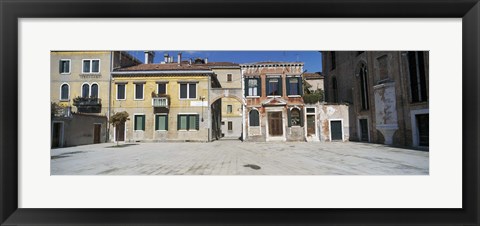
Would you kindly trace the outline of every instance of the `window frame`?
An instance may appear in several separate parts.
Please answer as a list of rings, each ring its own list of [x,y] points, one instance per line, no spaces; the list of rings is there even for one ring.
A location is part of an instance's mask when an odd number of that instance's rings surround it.
[[[145,114],[137,113],[135,115],[134,113],[133,127],[133,131],[146,131],[146,116]],[[141,130],[136,129],[136,124],[137,116],[143,116],[143,130],[139,129]]]
[[[283,95],[283,80],[282,76],[278,75],[268,75],[266,79],[266,96],[269,97],[282,97]],[[269,95],[270,89],[270,80],[272,79],[277,79],[277,90],[278,94],[276,95]]]
[[[126,96],[126,91],[127,83],[118,83],[114,84],[116,85],[116,100],[126,100],[127,94]],[[119,85],[123,85],[124,88],[122,89],[124,90],[123,93],[124,98],[122,99],[118,99],[118,93],[119,95],[118,89],[119,91]]]
[[[227,124],[227,131],[233,131],[233,121],[228,121]]]
[[[179,87],[179,100],[194,100],[198,99],[198,82],[180,82],[178,83]],[[187,88],[186,98],[182,98],[181,94],[181,90],[182,84],[185,84]],[[190,84],[194,84],[195,86],[195,96],[194,98],[190,98]]]
[[[100,59],[82,59],[82,65],[81,65],[82,74],[100,74],[101,68],[101,61]],[[86,61],[90,61],[90,63],[89,72],[85,72],[84,69],[84,62]],[[94,72],[92,71],[93,67],[93,61],[97,61],[98,60],[98,72]]]
[[[91,97],[90,96],[90,89],[91,91],[90,86],[90,84],[86,82],[82,83],[82,84],[80,88],[82,90],[80,91],[81,97],[84,97],[85,99],[84,94],[84,86],[87,85],[88,89],[88,93],[86,97],[87,98]]]
[[[70,99],[70,85],[67,83],[62,83],[60,86],[60,92],[59,101],[63,102],[71,100]],[[67,99],[63,99],[62,96],[62,88],[65,84],[67,87]]]
[[[67,75],[71,74],[71,59],[60,59],[59,62],[59,71],[61,75]],[[62,70],[61,71],[62,67],[61,69],[62,65],[62,61],[68,61],[69,63],[68,72],[61,72]]]
[[[154,122],[154,131],[168,131],[168,128],[169,118],[167,113],[156,113],[158,114],[153,114],[155,115]],[[166,119],[165,128],[164,130],[160,129],[157,129],[157,121],[159,116],[165,116]]]
[[[160,94],[159,89],[160,91],[159,87],[160,89],[160,85],[164,85],[165,87],[165,93],[163,93],[163,95],[167,95],[168,93],[168,82],[157,82],[156,85],[157,83],[156,93],[159,94]]]
[[[233,78],[232,79],[232,75],[233,74],[229,73],[227,75],[227,82],[232,82]]]
[[[199,113],[178,113],[177,116],[177,131],[200,131],[200,118]],[[198,125],[198,128],[195,126],[195,128],[191,129],[190,126],[190,117],[192,117],[192,116],[196,117],[197,122],[195,125]],[[182,116],[186,117],[187,121],[186,122],[186,127],[185,129],[181,129],[180,123],[181,123],[180,117],[182,117]]]
[[[248,126],[251,127],[260,127],[261,123],[260,122],[260,114],[258,109],[254,108],[252,109],[248,112],[248,121],[249,119]],[[257,117],[258,122],[256,123],[259,125],[252,125],[251,114],[252,111],[256,111]]]
[[[253,77],[251,78],[244,78],[248,81],[245,82],[246,86],[245,88],[246,90],[246,97],[249,98],[259,98],[261,95],[261,78],[257,77]],[[256,90],[256,95],[250,95],[250,87],[248,86],[249,80],[255,80],[257,81]]]
[[[134,91],[133,96],[134,94],[134,100],[137,101],[141,101],[145,99],[145,83],[143,82],[135,82],[133,83],[134,85]],[[142,98],[140,99],[137,98],[137,85],[142,85]]]
[[[96,82],[94,82],[90,84],[90,98],[92,95],[92,89],[93,85],[96,85],[97,87],[97,94],[96,98],[99,98],[100,96],[100,87],[98,83]]]
[[[288,76],[287,78],[286,76],[287,96],[290,97],[301,97],[303,92],[302,93],[303,83],[301,77],[297,76]],[[297,94],[292,94],[290,93],[292,89],[291,90],[290,83],[291,79],[296,79],[297,81]]]
[[[290,112],[290,123],[291,127],[302,127],[302,111],[298,108],[294,107],[289,110]],[[298,124],[294,125],[293,122],[293,112],[294,110],[298,112]]]
[[[233,105],[227,105],[227,114],[232,114],[233,112]]]

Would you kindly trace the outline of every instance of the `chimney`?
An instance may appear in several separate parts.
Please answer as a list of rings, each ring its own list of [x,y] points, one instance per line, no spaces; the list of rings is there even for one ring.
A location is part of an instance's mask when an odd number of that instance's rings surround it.
[[[173,63],[174,61],[173,60],[173,56],[170,56],[169,59],[169,63]]]
[[[154,55],[155,55],[153,51],[147,51],[143,52],[145,53],[145,64],[149,64],[153,63]]]
[[[178,54],[178,60],[177,61],[179,66],[181,63],[181,58],[182,54],[180,51]]]
[[[166,53],[164,55],[164,62],[167,63],[168,63],[169,59],[169,55],[170,54]]]
[[[190,66],[192,63],[192,59],[190,57],[189,62]]]
[[[208,64],[208,58],[205,58],[204,63],[207,64]]]

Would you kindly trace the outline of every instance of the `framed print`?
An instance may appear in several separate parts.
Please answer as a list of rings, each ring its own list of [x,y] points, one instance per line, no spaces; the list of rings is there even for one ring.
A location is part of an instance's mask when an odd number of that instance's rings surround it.
[[[160,1],[6,1],[0,1],[1,19],[0,166],[0,225],[212,225],[333,225],[340,224],[415,225],[424,224],[479,225],[478,164],[478,99],[480,6],[477,0],[457,1],[299,1]],[[312,58],[318,68],[310,68]]]

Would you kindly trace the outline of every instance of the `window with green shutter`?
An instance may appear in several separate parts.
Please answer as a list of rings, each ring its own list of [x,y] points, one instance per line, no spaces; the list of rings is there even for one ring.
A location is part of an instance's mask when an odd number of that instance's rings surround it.
[[[186,114],[184,115],[178,115],[177,128],[179,130],[199,130],[199,115],[197,114]]]
[[[155,122],[155,130],[166,131],[168,130],[168,115],[156,115]]]
[[[143,130],[144,132],[145,128],[145,115],[135,115],[134,120],[134,130]]]

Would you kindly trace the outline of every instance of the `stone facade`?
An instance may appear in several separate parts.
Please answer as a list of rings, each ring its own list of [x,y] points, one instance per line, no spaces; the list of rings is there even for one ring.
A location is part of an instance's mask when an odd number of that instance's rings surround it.
[[[421,51],[412,52],[403,51],[322,51],[323,73],[325,77],[325,93],[326,101],[332,103],[344,103],[349,104],[350,140],[357,141],[389,144],[397,146],[428,148],[429,100],[429,51]]]
[[[297,62],[258,62],[260,63],[244,64],[241,65],[245,100],[246,105],[243,112],[244,118],[244,128],[243,133],[245,141],[306,141],[304,122],[304,104],[302,96],[303,94],[303,63]]]

